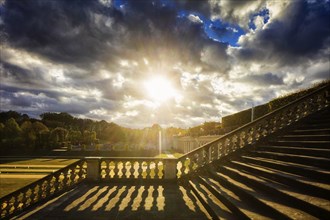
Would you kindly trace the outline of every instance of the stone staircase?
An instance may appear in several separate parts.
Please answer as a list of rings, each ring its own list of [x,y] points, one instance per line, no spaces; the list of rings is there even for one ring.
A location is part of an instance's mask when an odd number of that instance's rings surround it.
[[[203,168],[191,177],[185,178],[184,182],[190,187],[213,219],[223,218],[228,219],[330,219],[330,113],[328,108],[306,118],[272,137],[268,138],[268,142],[262,142],[234,153],[221,160],[214,162]]]
[[[151,182],[139,180],[131,182],[116,181],[106,182],[82,183],[77,187],[46,202],[33,207],[15,218],[20,219],[175,219],[296,219],[329,219],[330,213],[330,108],[328,107],[316,113],[267,138],[267,141],[262,141],[239,150],[225,157],[215,161],[175,181],[161,181]]]

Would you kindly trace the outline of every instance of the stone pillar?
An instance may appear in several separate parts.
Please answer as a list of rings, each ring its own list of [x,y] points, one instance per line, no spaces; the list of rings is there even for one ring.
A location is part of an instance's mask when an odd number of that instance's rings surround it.
[[[173,180],[177,178],[176,174],[177,168],[177,160],[175,159],[167,159],[169,160],[164,160],[165,168],[165,178],[163,179],[169,180]]]
[[[87,159],[86,157],[87,165],[87,181],[94,182],[96,182],[100,180],[100,158],[96,157],[88,157]]]

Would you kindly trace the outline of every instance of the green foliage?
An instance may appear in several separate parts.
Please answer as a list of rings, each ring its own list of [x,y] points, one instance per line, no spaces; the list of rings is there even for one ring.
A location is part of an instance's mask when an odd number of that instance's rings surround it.
[[[328,80],[315,85],[310,88],[301,90],[296,92],[294,92],[284,95],[272,100],[268,103],[270,110],[271,111],[275,110],[288,104],[316,90],[325,85],[330,83],[330,80]]]
[[[67,129],[60,127],[56,127],[58,128],[53,129],[50,134],[50,137],[51,141],[56,143],[60,142],[64,142],[66,140],[68,133]]]
[[[159,131],[162,130],[162,136],[170,146],[174,135],[186,134],[186,130],[172,127],[163,130],[160,125],[155,124],[150,127],[142,129],[137,129],[125,128],[113,123],[109,123],[105,121],[95,121],[88,119],[82,119],[76,118],[66,113],[47,113],[41,114],[41,120],[31,119],[18,113],[12,111],[2,113],[3,119],[13,114],[17,119],[9,119],[4,123],[0,124],[0,128],[2,140],[1,145],[9,148],[14,146],[22,152],[28,151],[31,152],[53,148],[59,146],[63,146],[64,143],[76,145],[81,144],[85,148],[92,144],[104,143],[110,146],[125,146],[125,149],[144,149],[147,147],[158,147]],[[17,123],[18,119],[21,123]]]
[[[12,139],[20,136],[20,135],[22,131],[17,122],[16,122],[14,118],[11,118],[7,120],[5,124],[5,135],[7,138],[11,138]]]

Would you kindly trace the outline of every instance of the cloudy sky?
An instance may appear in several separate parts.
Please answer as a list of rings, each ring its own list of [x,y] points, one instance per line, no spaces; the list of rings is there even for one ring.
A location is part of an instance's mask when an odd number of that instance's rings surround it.
[[[164,126],[176,126],[185,127],[194,126],[207,121],[219,121],[221,117],[268,101],[273,98],[306,87],[330,77],[330,0],[324,0],[244,0],[238,1],[218,0],[41,0],[0,0],[1,81],[0,85],[1,111],[14,110],[35,117],[44,112],[67,112],[75,116],[110,121],[126,127],[140,128],[158,123]]]

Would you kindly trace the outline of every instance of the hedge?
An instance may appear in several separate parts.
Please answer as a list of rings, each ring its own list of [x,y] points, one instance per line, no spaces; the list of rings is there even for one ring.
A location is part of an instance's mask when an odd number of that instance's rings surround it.
[[[320,83],[313,86],[313,87],[288,94],[287,95],[276,98],[265,104],[254,107],[254,119],[260,118],[262,116],[268,113],[288,104],[312,92],[325,85],[330,83],[330,80],[327,80]],[[251,108],[242,111],[222,118],[222,128],[236,128],[241,126],[247,123],[251,122]]]

